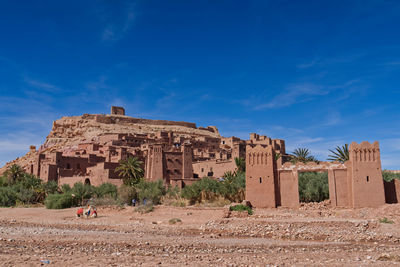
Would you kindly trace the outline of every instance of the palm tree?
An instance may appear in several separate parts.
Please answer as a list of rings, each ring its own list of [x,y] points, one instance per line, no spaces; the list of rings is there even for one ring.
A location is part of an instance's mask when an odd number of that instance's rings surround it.
[[[115,169],[119,174],[118,175],[123,178],[125,184],[133,186],[137,184],[141,181],[144,176],[144,172],[142,167],[144,162],[140,161],[137,157],[130,157],[126,159],[121,161],[119,166]]]
[[[327,160],[332,161],[338,161],[342,163],[343,163],[349,160],[349,151],[348,144],[346,144],[342,146],[338,146],[334,149],[336,150],[329,150],[332,154],[329,155]]]
[[[236,157],[235,160],[236,168],[236,172],[245,172],[246,168],[246,163],[245,159],[240,157]]]
[[[301,162],[305,163],[310,162],[318,162],[318,161],[311,153],[307,148],[297,148],[292,152],[291,159],[292,163]]]
[[[22,167],[16,164],[13,164],[6,170],[5,175],[8,179],[10,183],[14,183],[22,178],[25,173],[25,172]]]
[[[229,184],[231,184],[233,181],[236,175],[236,172],[228,171],[224,173],[223,176],[224,180],[223,181]]]

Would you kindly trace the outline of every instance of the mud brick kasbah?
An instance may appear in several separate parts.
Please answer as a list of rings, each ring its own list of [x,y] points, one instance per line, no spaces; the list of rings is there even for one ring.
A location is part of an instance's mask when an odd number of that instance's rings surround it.
[[[285,141],[251,133],[248,141],[235,137],[222,137],[215,126],[197,127],[195,123],[135,118],[126,116],[124,108],[112,106],[110,115],[100,114],[88,114],[72,117],[64,117],[54,122],[52,129],[43,145],[38,149],[34,146],[30,146],[30,151],[24,156],[6,164],[0,171],[1,173],[12,164],[19,164],[28,172],[36,175],[44,181],[57,181],[59,185],[66,184],[72,185],[77,182],[95,185],[106,183],[121,185],[122,181],[115,170],[120,161],[132,156],[137,157],[144,162],[145,178],[150,181],[162,179],[166,185],[184,187],[204,177],[221,178],[226,171],[234,171],[236,167],[234,158],[246,158],[246,199],[255,207],[275,208],[279,206],[295,208],[299,207],[298,172],[328,172],[330,201],[333,206],[358,208],[363,207],[377,207],[387,202],[396,204],[400,190],[399,183],[393,182],[384,184],[382,177],[379,143],[363,142],[359,144],[354,142],[350,144],[350,160],[344,163],[330,162],[291,164],[285,150]]]

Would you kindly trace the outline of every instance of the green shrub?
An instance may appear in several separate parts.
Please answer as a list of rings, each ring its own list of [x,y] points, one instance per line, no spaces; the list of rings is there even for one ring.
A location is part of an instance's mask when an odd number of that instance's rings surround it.
[[[154,182],[151,182],[141,181],[134,187],[136,187],[138,200],[142,203],[143,203],[145,199],[147,201],[151,201],[153,204],[157,205],[161,203],[161,199],[166,193],[166,189],[163,184],[163,180],[158,180]]]
[[[16,182],[10,187],[15,191],[17,198],[17,202],[20,204],[32,204],[37,203],[43,201],[44,197],[44,191],[42,188],[41,180],[34,177],[25,176],[20,178],[21,179]]]
[[[167,188],[166,195],[169,198],[176,198],[180,197],[181,191],[179,187],[175,186],[175,187],[170,186]]]
[[[140,205],[135,208],[135,211],[143,214],[144,213],[148,213],[153,211],[154,209],[153,203],[149,202],[145,202],[147,203],[144,205]]]
[[[211,201],[218,199],[221,195],[222,187],[222,183],[216,180],[206,177],[188,186],[185,186],[182,190],[182,197],[183,197],[189,200],[191,204],[204,201],[204,200]]]
[[[220,181],[206,177],[182,189],[181,196],[189,200],[192,205],[197,202],[210,201],[215,201],[224,198],[232,202],[239,202],[243,200],[245,196],[245,173],[243,172],[231,173],[233,172],[227,172],[224,176],[224,178]]]
[[[299,194],[300,202],[320,202],[326,199],[329,199],[329,193],[328,174],[325,172],[303,172],[299,174]]]
[[[123,185],[118,188],[118,197],[119,201],[123,204],[127,204],[131,205],[132,201],[132,199],[137,199],[137,193],[135,188],[131,186],[127,185]]]
[[[7,178],[8,177],[2,176],[0,178],[0,187],[3,187],[8,186],[9,183],[7,182],[9,182]]]
[[[386,217],[383,218],[378,221],[381,223],[393,224],[395,222],[391,220]]]
[[[223,180],[219,190],[221,195],[225,198],[233,202],[240,202],[244,200],[245,196],[245,173],[243,172],[239,172],[237,173],[232,174],[226,173],[224,176],[224,180]]]
[[[202,189],[200,184],[199,181],[197,181],[191,185],[187,186],[184,187],[181,192],[181,196],[184,198],[189,200],[191,205],[197,202],[201,202],[201,195]]]
[[[48,181],[48,182],[43,184],[44,189],[46,196],[50,194],[53,194],[57,192],[58,190],[58,183],[55,181]]]
[[[94,194],[94,190],[95,190],[93,186],[85,184],[85,185],[80,182],[76,183],[75,183],[71,191],[71,192],[76,198],[79,202],[78,204],[81,205],[83,205],[85,201],[86,200],[90,199]]]
[[[94,188],[95,194],[98,198],[102,198],[104,197],[116,199],[118,194],[118,190],[116,186],[112,184],[108,183],[104,183],[99,186]]]
[[[17,201],[24,204],[31,204],[36,203],[37,198],[37,194],[34,190],[25,188],[22,187],[17,193],[16,191]]]
[[[13,206],[16,204],[17,196],[16,192],[10,187],[0,187],[0,206],[6,207]]]
[[[383,180],[387,182],[390,182],[395,179],[399,179],[400,181],[400,173],[393,173],[385,170],[383,171],[382,172]]]
[[[183,221],[179,218],[173,218],[169,220],[169,224],[173,224],[180,223]]]
[[[41,188],[43,183],[41,179],[31,174],[25,174],[18,183],[19,184],[23,187],[29,189],[39,189]]]
[[[66,193],[71,192],[72,189],[69,184],[62,184],[60,189],[62,193]]]
[[[231,206],[230,209],[232,211],[238,211],[242,212],[243,211],[247,211],[249,215],[252,215],[253,213],[253,209],[248,206],[242,204],[238,204],[238,205]]]
[[[80,200],[78,200],[70,194],[68,193],[64,193],[66,194],[51,194],[46,198],[45,202],[46,208],[51,209],[60,209],[69,208],[77,205]]]

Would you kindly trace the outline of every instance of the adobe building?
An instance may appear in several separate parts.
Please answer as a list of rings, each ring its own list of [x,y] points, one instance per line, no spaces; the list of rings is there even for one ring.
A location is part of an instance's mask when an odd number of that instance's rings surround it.
[[[276,150],[284,154],[284,142],[280,140],[272,140],[268,137],[251,134],[250,140],[242,140],[236,137],[221,137],[215,126],[198,127],[193,123],[143,119],[126,116],[124,108],[112,106],[110,115],[97,114],[93,115],[87,114],[75,117],[66,117],[53,122],[53,128],[46,141],[37,151],[35,147],[30,148],[28,160],[22,164],[26,171],[36,175],[45,181],[57,181],[59,185],[66,184],[72,185],[77,182],[97,185],[108,182],[119,186],[123,182],[115,170],[121,161],[130,157],[138,157],[143,163],[143,167],[146,179],[152,181],[161,179],[168,185],[183,187],[206,176],[214,178],[222,177],[225,172],[236,170],[235,158],[239,157],[246,158],[246,144],[251,143],[256,143],[272,145]],[[63,140],[68,145],[57,145]],[[88,139],[88,133],[95,133]]]
[[[299,206],[298,172],[328,172],[330,202],[332,206],[360,208],[363,207],[376,207],[385,204],[385,192],[381,166],[379,143],[375,142],[371,144],[363,141],[360,145],[354,142],[350,144],[349,153],[350,159],[343,164],[336,162],[322,162],[318,164],[313,162],[305,164],[301,163],[294,164],[287,162],[283,164],[279,164],[275,157],[276,155],[272,145],[256,144],[251,144],[246,147],[246,199],[250,201],[254,207],[261,207],[274,208],[278,206],[295,208]]]
[[[143,138],[143,136],[134,136],[127,134],[110,134],[99,137],[100,143],[96,144],[79,144],[76,149],[61,152],[59,151],[48,153],[39,153],[35,161],[27,169],[27,171],[38,176],[44,181],[57,181],[59,185],[66,184],[72,185],[77,182],[81,182],[86,184],[99,185],[103,183],[111,183],[117,185],[122,185],[122,179],[115,170],[121,161],[130,157],[136,157],[144,162],[145,179],[154,180],[162,179],[166,184],[181,185],[193,183],[192,156],[192,149],[190,144],[185,144],[181,146],[168,146],[170,142],[163,139],[159,139]],[[147,141],[158,140],[154,144]],[[185,184],[183,179],[188,179]],[[165,140],[167,143],[160,143]],[[165,136],[161,134],[157,136]]]
[[[233,171],[236,169],[235,158],[246,158],[246,149],[248,149],[248,145],[258,144],[261,145],[270,146],[276,154],[279,154],[278,164],[282,163],[282,158],[286,157],[285,144],[284,140],[276,139],[272,139],[264,135],[259,135],[251,132],[249,140],[242,140],[236,137],[224,137],[220,139],[219,152],[216,154],[208,155],[205,160],[201,157],[196,160],[193,164],[194,176],[203,177],[207,176],[212,177],[222,177],[226,171]]]
[[[111,109],[111,115],[120,115],[125,116],[125,109],[122,107],[112,106]]]
[[[112,107],[109,115],[89,114],[73,117],[64,117],[54,122],[52,131],[38,151],[33,145],[25,156],[7,164],[19,164],[28,172],[36,175],[45,181],[57,181],[59,185],[66,184],[72,185],[77,182],[95,185],[106,183],[121,185],[123,181],[115,170],[121,161],[130,157],[137,157],[142,161],[146,180],[154,181],[161,178],[166,185],[184,187],[204,177],[221,178],[226,171],[236,171],[235,158],[246,158],[246,198],[256,207],[299,207],[298,172],[328,172],[330,200],[333,206],[344,207],[375,207],[386,203],[397,203],[400,198],[400,184],[397,180],[384,184],[382,179],[379,144],[364,142],[358,144],[353,142],[350,146],[350,160],[342,164],[337,162],[303,163],[291,164],[285,150],[285,141],[251,133],[248,141],[235,137],[221,137],[216,126],[198,127],[194,123],[175,121],[151,120],[126,116],[123,107]]]

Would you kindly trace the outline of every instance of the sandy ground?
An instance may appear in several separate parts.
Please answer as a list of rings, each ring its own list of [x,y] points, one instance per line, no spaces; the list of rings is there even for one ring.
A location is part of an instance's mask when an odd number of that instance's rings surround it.
[[[193,266],[292,266],[329,265],[340,266],[377,266],[400,265],[400,204],[388,205],[375,209],[334,209],[321,204],[305,205],[298,210],[282,209],[256,209],[254,215],[244,218],[223,218],[224,208],[178,207],[158,206],[153,212],[146,214],[139,214],[130,207],[121,210],[115,207],[98,208],[99,217],[94,219],[75,218],[76,209],[50,210],[43,208],[0,208],[0,265],[5,266],[34,266],[45,265],[68,266],[178,266],[186,265]],[[179,218],[183,222],[172,225],[168,222],[172,218]],[[385,216],[394,223],[383,223],[378,221]]]

